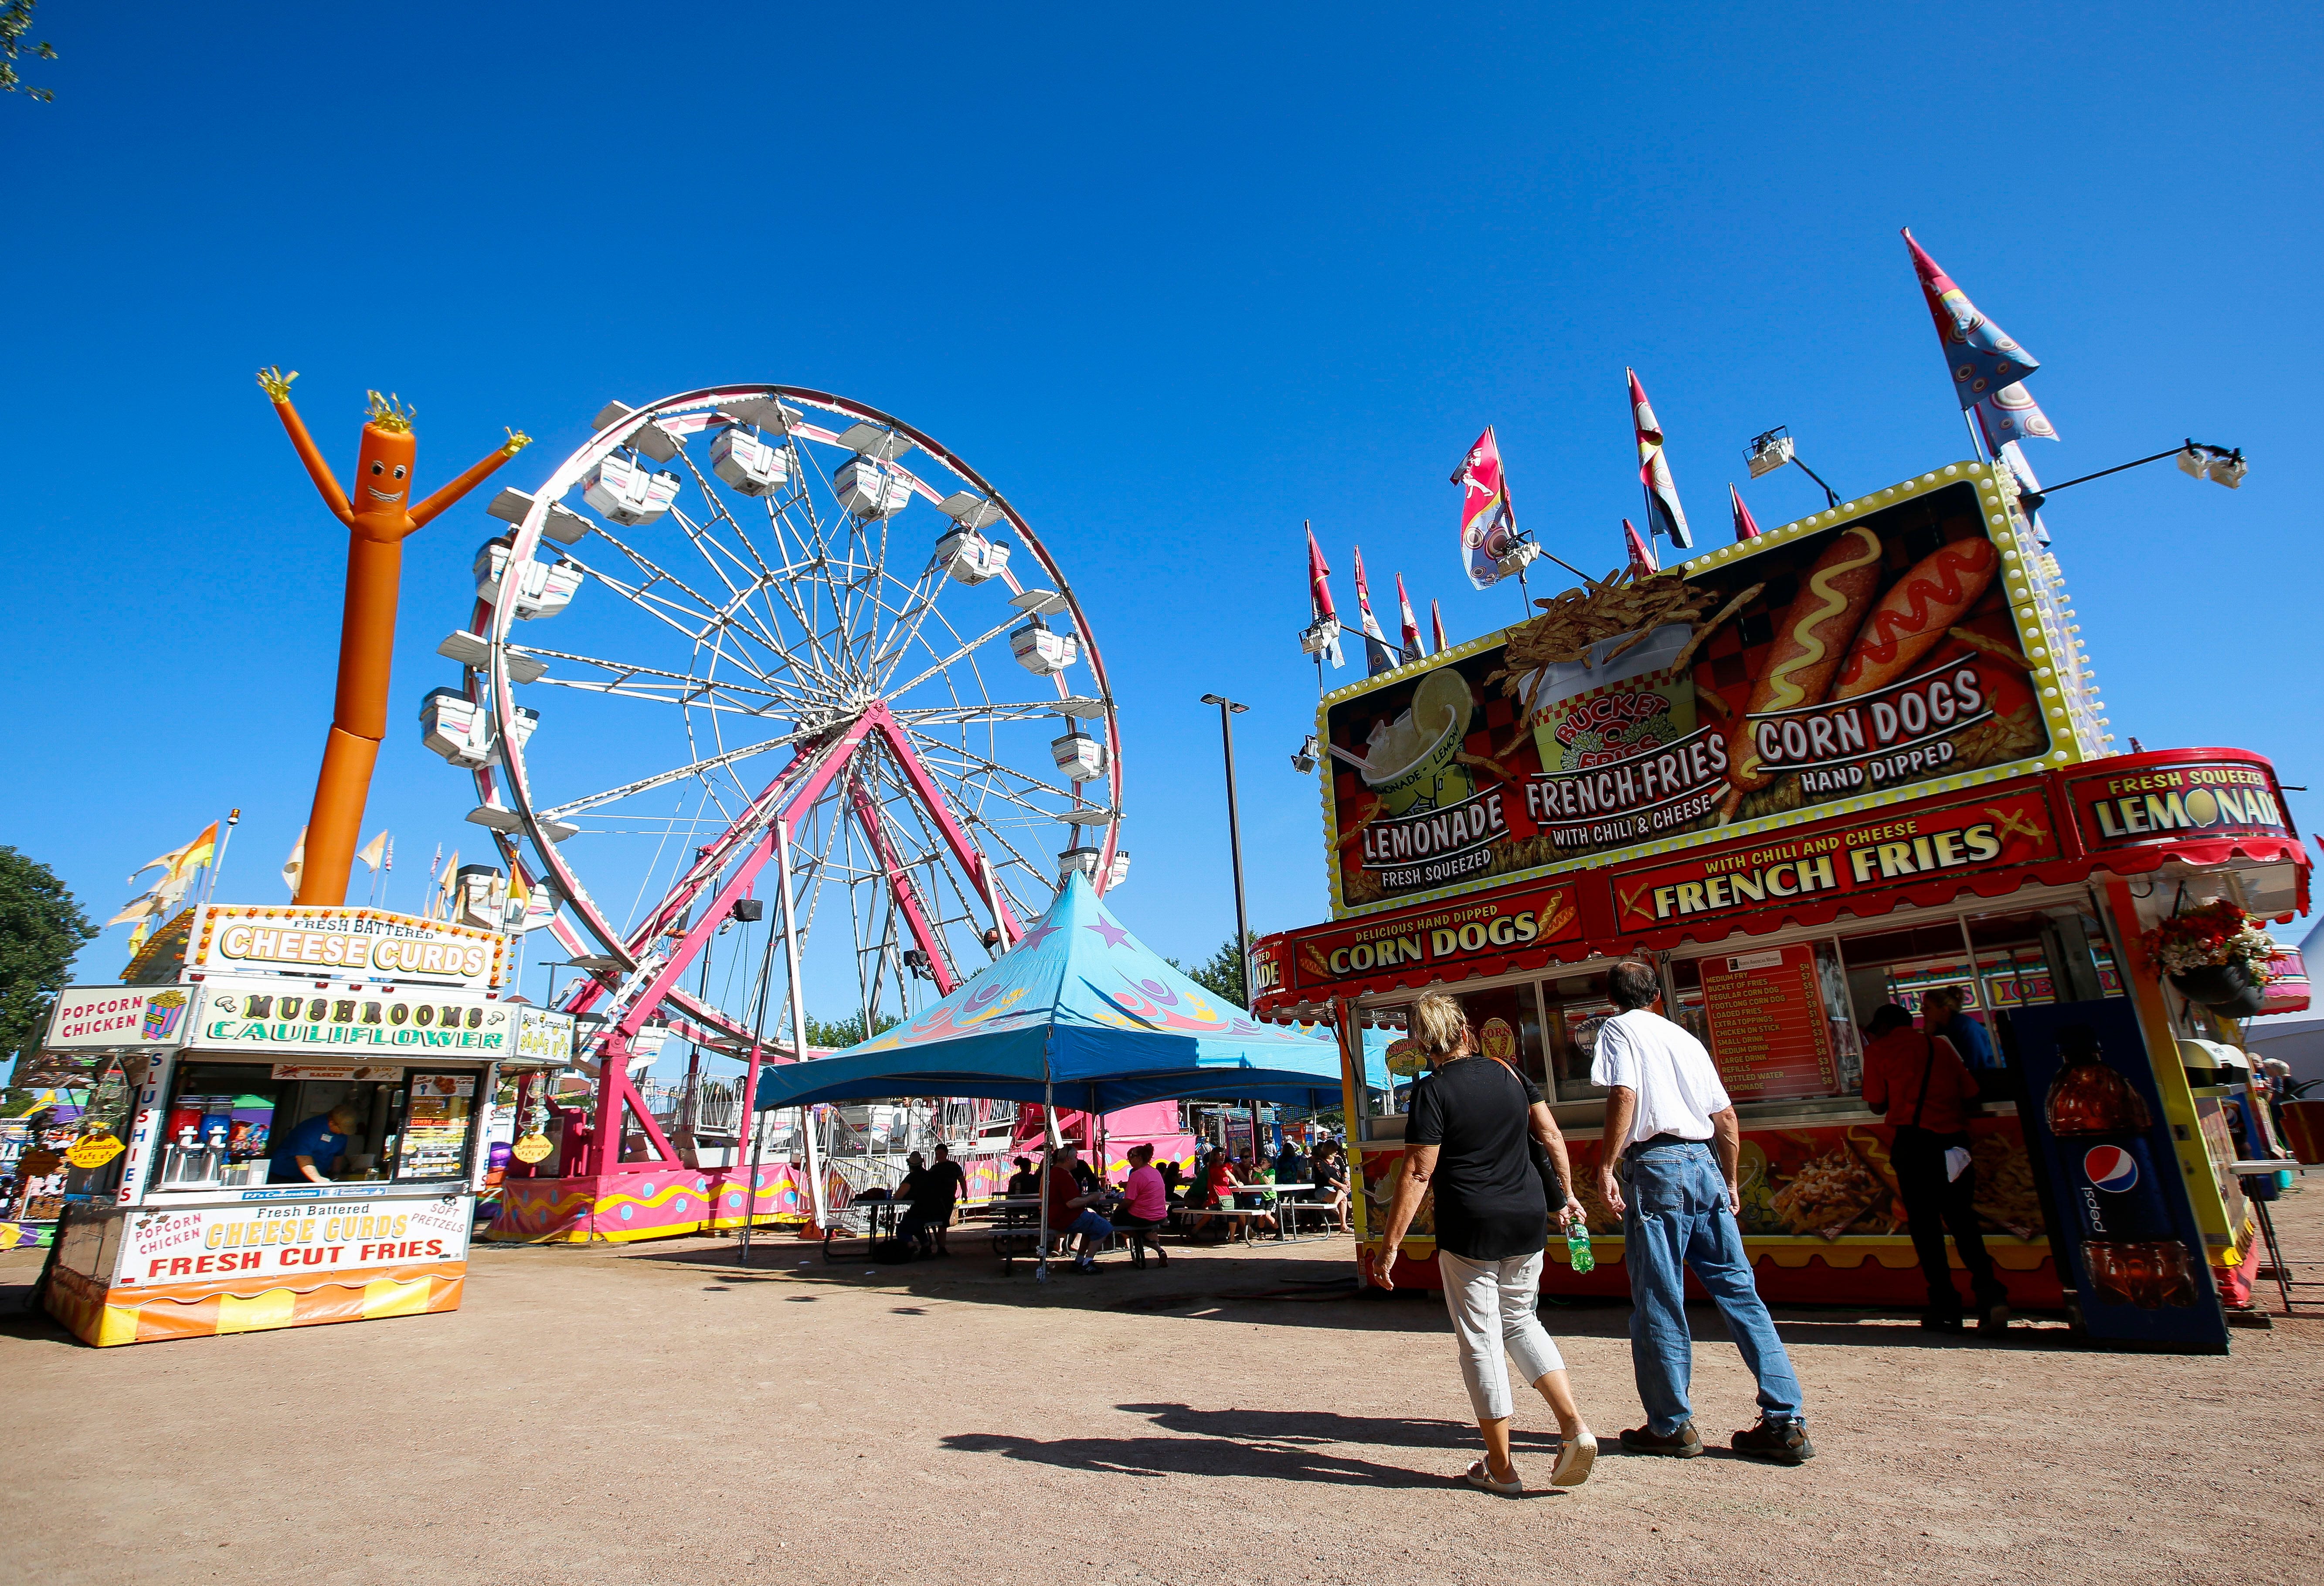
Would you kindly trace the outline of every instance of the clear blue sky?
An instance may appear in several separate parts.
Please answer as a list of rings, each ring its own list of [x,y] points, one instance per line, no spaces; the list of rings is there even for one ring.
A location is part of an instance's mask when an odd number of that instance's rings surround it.
[[[98,918],[119,906],[128,869],[236,804],[245,811],[223,895],[266,901],[305,811],[328,709],[344,543],[295,462],[251,372],[296,366],[303,410],[344,470],[369,385],[418,403],[424,489],[519,425],[542,442],[511,474],[534,476],[580,441],[601,402],[761,379],[845,392],[936,434],[1006,491],[1059,553],[1106,650],[1123,713],[1132,876],[1117,906],[1158,950],[1201,955],[1231,929],[1213,688],[1252,702],[1240,732],[1253,924],[1272,930],[1326,910],[1315,787],[1286,764],[1313,715],[1299,521],[1313,518],[1350,603],[1348,546],[1443,604],[1455,641],[1518,615],[1515,590],[1472,594],[1457,574],[1451,471],[1479,429],[1497,423],[1526,527],[1585,567],[1618,562],[1618,517],[1638,513],[1621,370],[1646,378],[1689,512],[1714,537],[1748,436],[1782,421],[1844,493],[1964,455],[1964,431],[1896,228],[1907,224],[1981,307],[2045,362],[2032,387],[2065,438],[2034,457],[2057,480],[2194,438],[2245,446],[2254,472],[2234,495],[2160,467],[2066,493],[2048,513],[2119,734],[2267,751],[2292,784],[2324,778],[2315,696],[2319,27],[2315,8],[1688,6],[1650,12],[1222,8],[437,6],[170,6],[44,0],[38,17],[64,58],[27,68],[56,103],[0,102],[14,207],[13,376],[2,392],[13,522],[1,838],[56,866]],[[398,831],[405,902],[436,843],[477,848],[466,785],[418,744],[412,708],[452,671],[429,650],[467,612],[467,565],[489,522],[469,505],[410,542],[392,721],[367,825]],[[1788,520],[1817,497],[1789,470],[1746,490],[1763,523]],[[84,979],[119,969],[120,928],[83,957]]]

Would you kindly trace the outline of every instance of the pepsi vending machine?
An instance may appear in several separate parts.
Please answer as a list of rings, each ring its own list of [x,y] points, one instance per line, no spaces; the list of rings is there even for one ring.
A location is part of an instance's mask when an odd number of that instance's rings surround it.
[[[2017,1009],[2007,1016],[2006,1041],[2024,1085],[2019,1109],[2024,1136],[2043,1168],[2052,1202],[2050,1231],[2053,1257],[2076,1292],[2084,1332],[2090,1339],[2195,1352],[2227,1351],[2227,1331],[2136,1017],[2127,998]]]

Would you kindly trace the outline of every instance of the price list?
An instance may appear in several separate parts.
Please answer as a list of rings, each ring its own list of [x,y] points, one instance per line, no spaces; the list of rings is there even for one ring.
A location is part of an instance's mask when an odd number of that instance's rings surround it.
[[[1768,1100],[1827,1095],[1838,1089],[1831,1033],[1820,992],[1813,948],[1808,944],[1701,960],[1704,1009],[1711,1037],[1709,1044],[1726,1088],[1737,1100]]]

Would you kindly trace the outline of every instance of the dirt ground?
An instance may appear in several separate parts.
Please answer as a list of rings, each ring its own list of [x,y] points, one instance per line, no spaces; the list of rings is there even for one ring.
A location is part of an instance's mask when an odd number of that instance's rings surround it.
[[[2229,1358],[2127,1357],[2077,1348],[2054,1319],[2019,1328],[2004,1346],[1922,1332],[1899,1314],[1798,1308],[1777,1312],[1806,1392],[1818,1460],[1793,1470],[1729,1457],[1725,1434],[1753,1419],[1751,1388],[1711,1311],[1698,1313],[1697,1414],[1713,1452],[1692,1462],[1620,1456],[1612,1434],[1638,1422],[1620,1305],[1545,1307],[1606,1453],[1586,1487],[1507,1501],[1452,1480],[1477,1451],[1441,1305],[1426,1296],[1357,1298],[1321,1286],[1348,1272],[1346,1242],[1177,1256],[1168,1268],[1060,1277],[1045,1290],[957,1233],[954,1259],[873,1271],[762,1238],[758,1268],[738,1269],[728,1240],[622,1249],[484,1249],[458,1314],[94,1351],[38,1318],[0,1322],[8,1525],[0,1578],[30,1582],[689,1582],[1061,1580],[1092,1583],[1549,1580],[2314,1582],[2324,1571],[2324,1315],[2236,1333]],[[2324,1259],[2324,1186],[2288,1195],[2280,1216],[2294,1259]],[[1537,1433],[1554,1425],[1538,1403],[1520,1406],[1520,1467],[1545,1477]],[[13,1314],[37,1262],[23,1251],[0,1258],[1,1308]]]

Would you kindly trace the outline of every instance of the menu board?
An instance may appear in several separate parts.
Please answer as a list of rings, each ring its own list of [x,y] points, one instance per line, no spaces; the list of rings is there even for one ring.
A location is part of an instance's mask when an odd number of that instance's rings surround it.
[[[476,1083],[474,1074],[429,1074],[410,1073],[403,1132],[398,1143],[398,1178],[450,1177],[461,1175],[466,1167],[466,1149],[470,1113]]]
[[[1820,992],[1817,964],[1812,945],[1798,944],[1700,960],[1711,1048],[1726,1088],[1736,1100],[1768,1100],[1827,1095],[1838,1090],[1832,1037]]]

